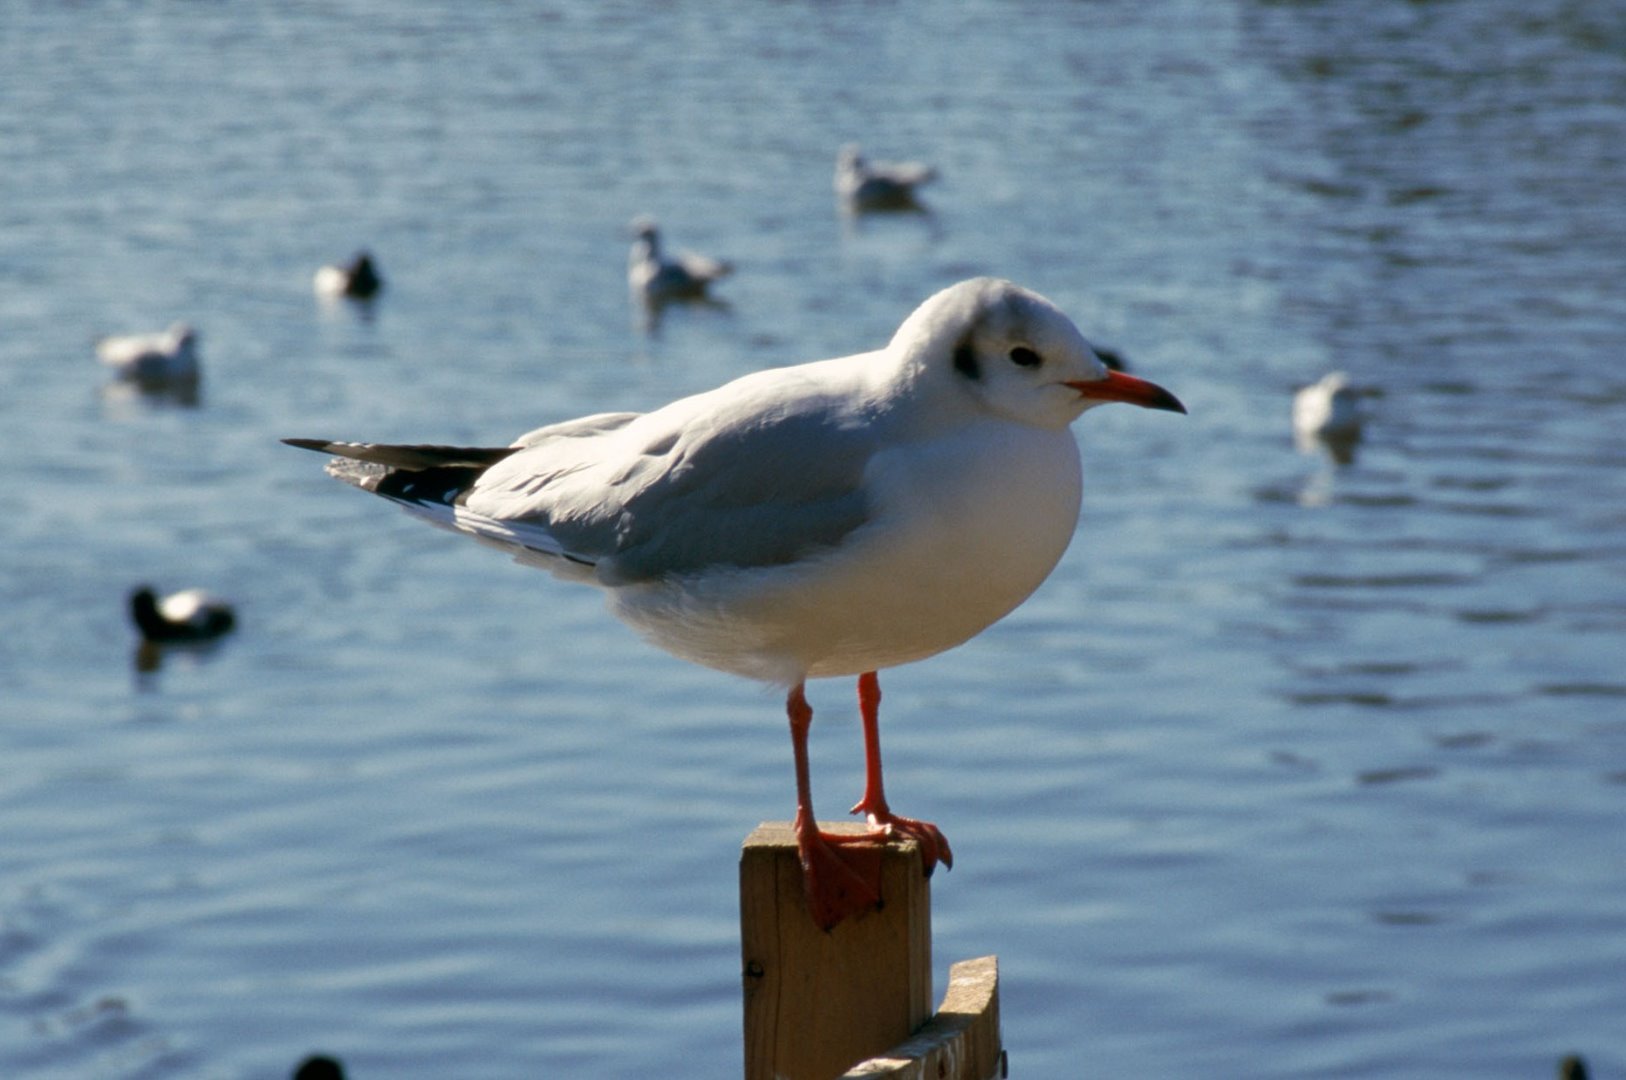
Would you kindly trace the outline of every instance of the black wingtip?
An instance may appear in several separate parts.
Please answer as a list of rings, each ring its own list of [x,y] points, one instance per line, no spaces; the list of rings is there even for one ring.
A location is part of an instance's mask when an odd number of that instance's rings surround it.
[[[282,443],[299,448],[320,452],[330,452],[331,440],[325,440],[298,438],[285,438],[280,440]]]

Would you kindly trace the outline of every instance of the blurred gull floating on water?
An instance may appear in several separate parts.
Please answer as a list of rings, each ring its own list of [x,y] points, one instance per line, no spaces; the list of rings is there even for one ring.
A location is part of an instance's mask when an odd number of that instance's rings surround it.
[[[662,254],[657,222],[650,216],[640,216],[631,223],[634,240],[629,253],[628,284],[633,297],[649,307],[657,307],[670,301],[707,300],[709,284],[731,274],[733,267],[728,262],[684,251],[669,255]]]
[[[834,179],[835,190],[845,208],[854,212],[885,210],[921,210],[925,208],[917,200],[915,188],[936,178],[937,173],[934,167],[919,162],[867,162],[857,144],[850,143],[843,146],[838,153]]]
[[[96,343],[97,358],[120,379],[138,385],[145,390],[183,389],[196,386],[200,372],[197,350],[198,333],[186,322],[175,322],[165,332],[105,337]]]
[[[1361,438],[1365,417],[1360,400],[1362,392],[1350,384],[1344,372],[1331,372],[1316,382],[1298,390],[1293,400],[1292,419],[1295,442],[1301,451],[1310,452],[1320,448],[1328,449],[1341,464],[1353,460],[1353,448]]]

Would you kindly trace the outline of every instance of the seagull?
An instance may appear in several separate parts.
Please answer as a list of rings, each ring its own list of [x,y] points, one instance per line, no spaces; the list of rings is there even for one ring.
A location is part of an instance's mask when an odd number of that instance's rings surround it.
[[[1298,390],[1293,401],[1292,418],[1295,441],[1300,450],[1310,452],[1321,446],[1326,447],[1342,460],[1353,460],[1353,447],[1361,438],[1365,417],[1360,401],[1361,391],[1350,384],[1344,372],[1336,371],[1324,376],[1316,382]]]
[[[235,627],[235,614],[227,602],[202,589],[192,588],[159,598],[152,586],[142,585],[132,592],[129,599],[130,614],[145,642],[162,644],[179,643],[198,643],[214,640],[230,632]]]
[[[1081,462],[1069,423],[1106,401],[1184,413],[1179,400],[1155,383],[1107,369],[1072,322],[1051,301],[1007,281],[980,277],[945,288],[910,313],[885,347],[856,355],[757,372],[647,413],[611,412],[539,427],[506,446],[469,448],[288,439],[290,445],[331,454],[329,474],[395,502],[431,522],[507,550],[519,561],[601,589],[612,612],[678,658],[779,686],[785,693],[797,789],[796,833],[809,912],[825,930],[877,904],[872,846],[893,837],[918,841],[928,875],[937,862],[952,866],[952,850],[936,825],[893,813],[885,796],[878,731],[879,669],[919,660],[961,644],[1013,610],[1049,576],[1075,531],[1081,498]],[[821,832],[813,809],[806,744],[812,713],[804,691],[807,678],[856,676],[866,755],[866,789],[852,812],[864,814],[871,828],[855,837]]]
[[[324,265],[316,272],[313,283],[316,294],[324,299],[341,299],[367,300],[376,296],[382,289],[384,283],[369,252],[364,250],[357,253],[348,264],[341,265]]]
[[[635,299],[650,307],[656,307],[671,301],[707,299],[710,284],[732,273],[732,264],[688,251],[663,256],[657,222],[652,218],[643,215],[630,223],[635,238],[629,253],[628,272],[629,289]]]
[[[849,143],[838,151],[834,182],[835,191],[847,209],[859,212],[875,210],[922,210],[914,189],[936,178],[936,170],[931,166],[915,162],[867,162],[858,145]]]
[[[97,342],[96,351],[98,359],[120,379],[153,389],[195,386],[200,373],[197,351],[197,332],[186,322],[175,322],[164,332],[106,337]]]

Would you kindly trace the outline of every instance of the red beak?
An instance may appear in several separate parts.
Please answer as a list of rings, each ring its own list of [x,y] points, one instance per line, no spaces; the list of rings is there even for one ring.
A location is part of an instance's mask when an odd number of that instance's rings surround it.
[[[1093,381],[1069,381],[1064,384],[1076,390],[1082,397],[1100,401],[1129,403],[1147,408],[1186,414],[1186,408],[1172,393],[1152,382],[1116,371],[1110,371],[1104,379]]]

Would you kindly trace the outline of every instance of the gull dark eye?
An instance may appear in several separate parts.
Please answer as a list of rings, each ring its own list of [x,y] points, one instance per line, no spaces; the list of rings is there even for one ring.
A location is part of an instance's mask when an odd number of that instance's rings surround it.
[[[1010,360],[1019,367],[1032,368],[1040,366],[1043,361],[1041,356],[1033,350],[1024,346],[1019,346],[1011,349],[1008,355]]]

